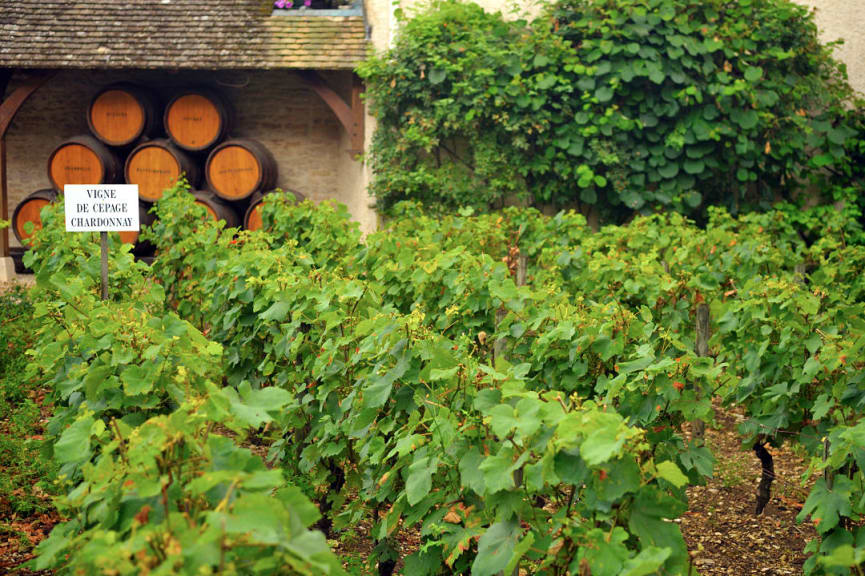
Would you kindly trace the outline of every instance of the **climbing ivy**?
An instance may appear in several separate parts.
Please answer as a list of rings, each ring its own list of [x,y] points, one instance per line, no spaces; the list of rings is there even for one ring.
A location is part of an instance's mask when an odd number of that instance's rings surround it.
[[[857,112],[843,108],[852,98],[843,67],[831,58],[831,46],[820,45],[811,12],[787,0],[752,0],[744,2],[681,0],[558,0],[533,22],[508,21],[473,4],[442,1],[404,23],[391,51],[373,56],[358,70],[366,80],[369,100],[379,123],[369,157],[376,175],[371,188],[382,209],[408,198],[446,207],[465,205],[487,208],[520,199],[540,205],[597,206],[620,215],[662,206],[690,212],[708,203],[727,203],[734,210],[793,195],[812,180],[831,176],[842,185],[857,177],[849,159],[858,149]]]

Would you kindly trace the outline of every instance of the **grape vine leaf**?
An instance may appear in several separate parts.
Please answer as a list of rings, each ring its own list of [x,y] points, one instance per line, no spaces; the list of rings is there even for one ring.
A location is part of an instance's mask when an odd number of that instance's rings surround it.
[[[478,553],[472,565],[471,573],[475,576],[492,576],[503,570],[511,560],[520,530],[519,524],[515,521],[510,520],[505,522],[498,522],[492,525],[481,537],[478,543]]]

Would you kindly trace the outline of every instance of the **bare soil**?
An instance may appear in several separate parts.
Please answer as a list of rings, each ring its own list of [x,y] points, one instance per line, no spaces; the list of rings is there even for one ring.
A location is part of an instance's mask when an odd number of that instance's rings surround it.
[[[806,557],[802,551],[809,540],[817,536],[812,525],[795,521],[810,489],[801,480],[807,464],[785,445],[778,449],[768,448],[773,455],[776,478],[772,486],[772,499],[759,517],[755,515],[757,489],[762,468],[753,451],[743,445],[736,428],[743,418],[739,413],[716,410],[716,426],[706,431],[706,441],[716,458],[715,477],[704,486],[691,487],[688,491],[690,509],[680,520],[681,528],[697,570],[701,576],[741,575],[786,575],[801,574]]]

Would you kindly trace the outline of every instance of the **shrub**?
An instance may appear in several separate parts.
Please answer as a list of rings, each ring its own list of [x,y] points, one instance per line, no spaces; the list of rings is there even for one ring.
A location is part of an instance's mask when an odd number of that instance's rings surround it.
[[[708,203],[727,203],[734,210],[765,205],[780,197],[789,198],[813,180],[845,186],[858,177],[852,155],[858,154],[858,112],[845,109],[852,97],[842,66],[831,58],[831,47],[820,45],[811,12],[787,0],[736,2],[684,0],[558,0],[534,23],[510,22],[473,4],[441,1],[405,23],[392,51],[372,57],[360,68],[379,124],[370,153],[375,176],[371,189],[381,209],[389,209],[399,200],[414,199],[447,208],[463,205],[486,208],[521,198],[536,204],[598,206],[620,218],[636,210],[667,207],[690,212]]]

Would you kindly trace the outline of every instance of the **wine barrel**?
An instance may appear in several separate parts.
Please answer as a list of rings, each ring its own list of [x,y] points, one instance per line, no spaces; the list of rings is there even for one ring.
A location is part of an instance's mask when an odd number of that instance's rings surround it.
[[[277,184],[277,167],[274,157],[267,148],[258,142],[247,139],[236,139],[224,142],[215,148],[208,157],[205,169],[205,175],[209,189],[225,200],[236,201],[247,198],[257,191],[270,190]]]
[[[236,227],[240,224],[240,219],[238,214],[234,207],[210,192],[204,191],[192,191],[196,199],[195,203],[203,206],[211,218],[216,221],[223,220],[226,222],[226,227]]]
[[[290,190],[284,191],[274,190],[263,193],[257,192],[250,198],[250,202],[244,217],[244,228],[248,230],[258,230],[263,227],[262,212],[262,202],[265,195],[274,193],[291,194],[298,203],[304,200],[303,194]]]
[[[208,90],[185,91],[174,97],[166,107],[164,114],[164,125],[167,136],[179,147],[189,151],[203,151],[213,146],[226,137],[232,124],[232,111],[227,101],[216,92]]]
[[[43,208],[56,200],[57,192],[52,189],[42,189],[34,192],[28,195],[18,204],[13,213],[12,220],[12,225],[13,231],[20,244],[25,245],[25,241],[31,237],[34,233],[27,233],[24,225],[28,222],[32,222],[34,226],[34,232],[42,228],[42,223],[40,213]]]
[[[109,184],[119,182],[122,176],[122,164],[116,155],[106,146],[94,137],[87,135],[80,135],[66,140],[53,151],[48,160],[48,176],[56,190],[62,191],[65,184]]]
[[[29,248],[12,246],[9,248],[10,256],[13,262],[15,273],[19,275],[28,274],[33,274],[33,270],[27,267],[23,262],[23,257]]]
[[[200,174],[198,166],[191,157],[164,139],[146,141],[133,149],[126,160],[125,169],[125,177],[127,184],[139,184],[139,196],[143,201],[154,202],[161,198],[164,190],[173,186],[184,172],[191,187],[198,186]]]
[[[155,135],[161,127],[157,99],[154,93],[140,86],[127,83],[117,83],[103,88],[91,101],[87,115],[88,125],[93,135],[107,145],[120,147],[130,145],[141,137]]]
[[[153,253],[154,247],[148,242],[139,242],[140,231],[124,231],[118,233],[122,242],[129,244],[134,244],[133,253],[139,255]],[[148,213],[152,205],[139,200],[139,219],[140,227],[149,226],[155,222],[156,215]]]

